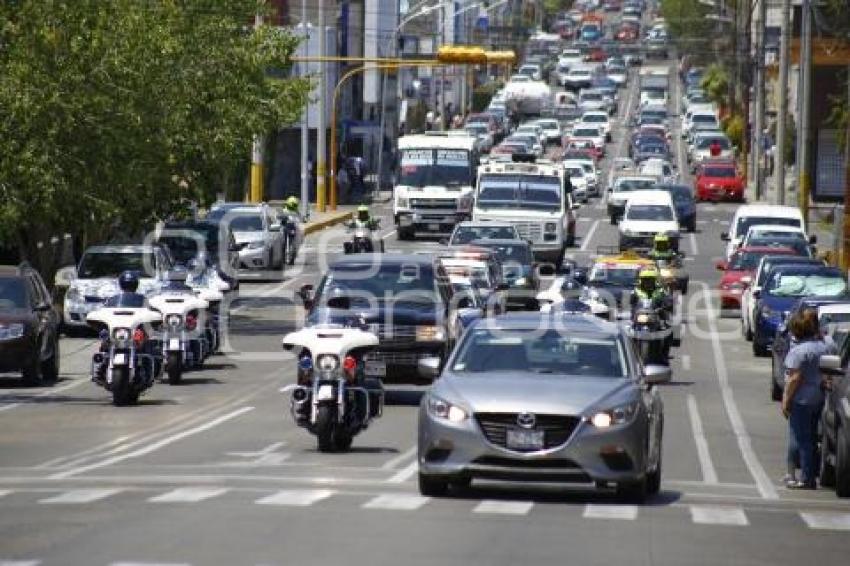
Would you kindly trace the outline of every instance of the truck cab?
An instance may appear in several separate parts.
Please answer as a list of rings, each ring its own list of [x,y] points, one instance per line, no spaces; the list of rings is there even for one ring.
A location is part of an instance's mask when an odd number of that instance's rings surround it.
[[[433,237],[450,234],[457,223],[471,218],[475,169],[478,164],[477,138],[470,136],[448,135],[442,132],[430,132],[426,134],[401,137],[398,142],[399,164],[393,198],[393,211],[399,239],[411,239],[423,235]]]

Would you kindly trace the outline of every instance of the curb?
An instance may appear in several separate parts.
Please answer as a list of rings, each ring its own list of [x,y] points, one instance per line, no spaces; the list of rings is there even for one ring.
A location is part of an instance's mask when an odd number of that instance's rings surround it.
[[[346,212],[340,212],[332,215],[327,218],[314,222],[308,223],[304,228],[304,236],[308,235],[326,228],[346,221],[353,217],[353,211],[348,211]]]

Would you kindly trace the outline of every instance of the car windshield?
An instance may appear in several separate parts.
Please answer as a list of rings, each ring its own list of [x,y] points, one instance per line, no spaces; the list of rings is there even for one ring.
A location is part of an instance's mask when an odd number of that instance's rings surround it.
[[[668,206],[664,205],[637,205],[630,206],[625,217],[629,220],[656,221],[670,221],[674,220],[673,210]]]
[[[494,239],[518,239],[518,234],[516,230],[513,226],[460,226],[455,231],[450,241],[450,245],[465,244],[469,243],[475,240]]]
[[[23,278],[17,277],[0,277],[0,311],[26,308],[27,304],[27,294]]]
[[[770,278],[765,288],[767,293],[774,296],[787,297],[821,296],[828,297],[845,295],[847,291],[847,283],[843,276],[832,273],[825,273],[821,274],[809,272],[805,273],[789,271],[784,272],[780,271]]]
[[[557,121],[551,120],[553,121],[538,121],[537,123],[541,128],[546,129],[559,129],[559,125]]]
[[[459,374],[478,374],[492,372],[515,372],[519,375],[530,373],[607,378],[624,378],[628,375],[623,348],[617,340],[609,335],[560,331],[530,327],[526,329],[504,329],[476,328],[468,334],[452,364],[452,371]]]
[[[800,222],[799,218],[794,218],[751,216],[741,216],[738,220],[735,227],[735,233],[737,237],[742,237],[746,234],[750,227],[761,224],[770,225],[800,227]]]
[[[666,153],[666,148],[664,145],[652,143],[644,143],[639,146],[638,152],[644,154],[650,154],[661,155]]]
[[[732,167],[705,167],[702,171],[702,175],[706,177],[719,178],[734,178],[736,175],[736,170]]]
[[[716,124],[717,120],[715,116],[711,115],[706,115],[696,114],[692,116],[692,122],[699,123],[705,123]]]
[[[231,219],[230,228],[235,232],[263,232],[263,220],[261,215],[250,215],[240,214],[235,216]]]
[[[751,229],[747,234],[747,239],[760,238],[784,238],[805,240],[805,236],[800,232],[795,232],[779,230],[763,229]]]
[[[729,263],[728,269],[736,271],[745,271],[755,270],[761,258],[770,253],[771,252],[737,252],[732,257]]]
[[[172,230],[166,227],[166,234],[159,238],[158,242],[168,247],[175,260],[180,263],[185,263],[196,257],[199,251],[205,251],[211,255],[217,254],[219,247],[219,235],[217,225],[206,228],[178,229]]]
[[[529,264],[532,262],[531,252],[528,246],[519,242],[515,244],[507,243],[500,243],[476,242],[476,244],[494,251],[497,258],[502,264],[510,263]]]
[[[596,128],[574,128],[572,135],[578,137],[599,137],[599,130]]]
[[[561,182],[559,178],[534,175],[483,175],[479,183],[479,190],[477,205],[482,208],[507,208],[558,211],[562,208],[562,193]]]
[[[442,262],[446,271],[450,278],[455,277],[459,277],[468,280],[470,283],[483,288],[490,288],[494,285],[490,278],[490,274],[486,265],[479,263],[472,264],[463,262],[453,262],[451,259],[447,259]]]
[[[608,121],[607,116],[599,114],[600,115],[587,115],[583,116],[582,121],[589,123],[604,123]]]
[[[648,117],[655,117],[659,118],[663,120],[667,118],[667,114],[666,110],[657,109],[645,109],[641,111],[641,118]]]
[[[83,255],[78,271],[78,277],[85,279],[117,277],[124,271],[133,271],[148,276],[153,276],[155,269],[155,262],[153,253],[131,252],[90,252]]]
[[[648,190],[654,188],[655,180],[631,179],[624,180],[618,181],[615,187],[615,192],[628,192],[640,190]]]
[[[754,247],[775,247],[790,248],[798,255],[809,257],[812,255],[811,250],[807,241],[800,238],[783,238],[771,237],[769,238],[750,238],[747,245]]]
[[[450,186],[459,187],[472,185],[473,166],[472,157],[469,151],[462,149],[406,149],[401,151],[400,172],[398,184],[413,187],[438,186]]]
[[[581,93],[581,101],[598,101],[602,100],[602,93],[596,92],[591,92],[587,93]]]
[[[353,305],[366,306],[377,303],[392,302],[409,302],[433,304],[438,301],[433,271],[429,268],[425,269],[419,264],[389,263],[383,262],[346,265],[336,265],[324,278],[316,292],[317,299],[322,302],[335,296],[347,296]]]
[[[718,143],[722,150],[727,150],[731,148],[730,143],[728,139],[721,137],[705,137],[697,139],[695,146],[699,149],[709,149],[714,142]]]
[[[564,172],[571,178],[577,177],[580,178],[584,178],[584,169],[576,166],[577,167],[565,167]]]
[[[623,267],[611,266],[604,264],[597,264],[592,267],[589,277],[589,281],[595,286],[605,286],[632,287],[636,285],[639,271],[638,267]]]

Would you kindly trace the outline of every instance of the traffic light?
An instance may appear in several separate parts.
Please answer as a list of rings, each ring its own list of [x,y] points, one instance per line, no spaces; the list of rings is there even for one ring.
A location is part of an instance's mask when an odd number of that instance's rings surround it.
[[[451,64],[486,64],[488,61],[487,55],[484,49],[480,47],[441,46],[437,52],[437,60],[442,63]]]

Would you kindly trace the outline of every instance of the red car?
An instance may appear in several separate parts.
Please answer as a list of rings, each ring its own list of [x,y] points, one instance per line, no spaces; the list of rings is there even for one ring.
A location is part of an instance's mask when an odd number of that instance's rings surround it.
[[[615,34],[615,40],[622,42],[633,42],[637,41],[638,37],[638,29],[632,26],[628,25],[622,25]]]
[[[696,173],[696,187],[695,196],[697,201],[718,201],[722,200],[744,202],[744,180],[738,172],[734,162],[727,160],[709,160],[701,163]]]
[[[584,138],[573,138],[567,137],[565,141],[565,147],[566,151],[579,150],[583,150],[590,154],[597,163],[604,156],[604,150],[596,146],[592,140]]]
[[[752,281],[752,278],[761,258],[766,255],[797,255],[796,251],[790,248],[782,247],[744,247],[736,251],[729,262],[719,261],[716,265],[717,269],[723,271],[718,287],[720,295],[721,309],[739,309],[741,305],[741,297],[744,291]]]

